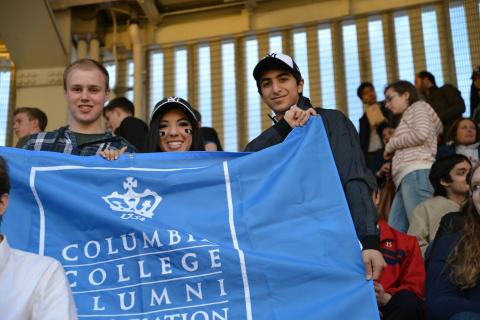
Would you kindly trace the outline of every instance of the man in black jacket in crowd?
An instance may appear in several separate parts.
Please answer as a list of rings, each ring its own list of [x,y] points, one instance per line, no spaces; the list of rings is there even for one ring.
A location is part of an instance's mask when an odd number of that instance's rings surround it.
[[[112,130],[116,136],[121,136],[133,145],[134,145],[138,152],[143,152],[147,133],[148,131],[148,127],[146,123],[140,119],[134,117],[134,111],[135,113],[134,105],[130,100],[124,97],[116,97],[110,101],[103,111],[103,115],[106,121],[107,127]]]
[[[362,116],[359,120],[359,129],[360,145],[365,157],[367,167],[374,173],[378,172],[385,162],[383,155],[384,151],[384,147],[381,134],[377,132],[379,126],[387,124],[393,127],[398,126],[398,121],[392,113],[385,106],[385,101],[377,101],[377,97],[375,89],[372,83],[363,81],[357,89],[357,95],[362,102],[364,108],[364,112]]]
[[[465,111],[465,103],[459,90],[451,84],[445,84],[441,87],[437,86],[435,78],[433,74],[424,70],[418,73],[415,78],[415,85],[417,89],[424,97],[426,102],[429,103],[436,112],[442,122],[444,129],[444,135],[447,136],[451,126],[456,119],[460,118]]]
[[[377,213],[371,198],[366,179],[366,168],[357,133],[352,123],[339,111],[318,108],[314,109],[311,105],[309,99],[302,95],[304,82],[298,67],[290,56],[273,53],[261,59],[254,69],[253,75],[257,83],[258,90],[263,100],[275,114],[273,126],[262,133],[248,144],[245,151],[257,151],[282,142],[293,128],[304,125],[308,120],[309,116],[319,114],[324,122],[338,172],[347,200],[358,237],[363,247],[362,258],[365,265],[367,279],[377,279],[386,264],[379,250],[379,234],[377,226]]]

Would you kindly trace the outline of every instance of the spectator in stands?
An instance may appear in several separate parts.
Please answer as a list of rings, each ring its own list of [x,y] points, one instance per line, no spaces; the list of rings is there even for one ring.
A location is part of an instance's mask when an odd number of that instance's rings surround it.
[[[148,129],[148,127],[146,123],[140,119],[134,117],[135,111],[134,105],[131,101],[124,97],[116,97],[108,103],[108,104],[103,110],[103,115],[106,121],[107,127],[113,131],[116,136],[121,136],[136,148],[138,152],[143,152]]]
[[[64,271],[60,263],[50,257],[42,256],[14,249],[9,246],[6,236],[0,234],[0,319],[77,319],[76,310],[69,284]],[[10,180],[6,163],[4,159],[0,156],[0,224],[8,206],[10,187]]]
[[[84,156],[101,155],[110,160],[116,159],[123,151],[134,152],[135,148],[129,144],[126,140],[119,136],[115,137],[111,133],[103,131],[102,120],[102,112],[109,93],[109,78],[108,71],[97,61],[89,59],[81,59],[74,62],[65,69],[63,78],[65,95],[71,114],[71,123],[52,132],[43,132],[31,135],[25,144],[24,149],[33,150],[50,151]]]
[[[194,109],[193,110],[198,121],[199,129],[199,133],[201,137],[206,151],[223,151],[223,149],[219,138],[217,133],[215,129],[210,127],[202,127],[202,118],[201,114],[198,110]]]
[[[384,146],[382,142],[381,136],[376,130],[379,125],[386,123],[393,122],[393,115],[385,106],[384,102],[378,102],[374,86],[369,82],[362,82],[357,90],[357,94],[364,106],[364,113],[359,121],[359,128],[360,144],[366,160],[367,167],[374,173],[378,171],[384,162],[383,155],[383,150]]]
[[[480,115],[480,108],[478,108],[478,107],[480,103],[480,66],[477,66],[473,71],[471,76],[472,84],[471,82],[470,101],[470,114],[473,119],[478,123],[480,119],[478,119]]]
[[[380,218],[378,224],[380,232],[380,249],[387,264],[378,280],[374,284],[378,307],[381,314],[381,319],[386,320],[399,319],[397,320],[410,319],[426,319],[424,304],[425,276],[425,269],[419,246],[415,237],[402,233],[389,226],[383,218]],[[372,177],[368,179],[373,198],[376,205],[379,204],[378,190],[375,184],[375,178]]]
[[[146,146],[146,152],[168,152],[191,151],[203,151],[204,147],[199,132],[198,122],[193,109],[187,101],[178,97],[166,97],[157,103],[152,112]]]
[[[396,115],[402,115],[400,122],[393,136],[385,147],[384,156],[386,160],[392,159],[392,177],[396,187],[396,191],[388,221],[391,226],[400,231],[406,232],[409,226],[409,222],[414,209],[418,204],[432,196],[433,189],[428,179],[429,170],[434,161],[437,150],[437,137],[442,131],[442,124],[434,110],[425,102],[419,100],[417,91],[411,83],[406,81],[399,81],[387,86],[384,93],[387,107]]]
[[[380,249],[387,264],[378,280],[374,284],[377,301],[383,320],[426,319],[424,303],[425,279],[425,269],[422,257],[417,240],[413,237],[398,231],[388,225],[385,220],[379,219],[380,239]]]
[[[219,138],[217,133],[215,129],[210,127],[200,127],[199,130],[204,143],[204,147],[206,151],[223,151],[223,149]]]
[[[465,156],[469,159],[474,167],[479,160],[480,154],[480,131],[477,124],[472,119],[461,117],[454,122],[448,135],[447,136],[447,143],[438,147],[437,159],[453,154],[461,154]]]
[[[480,170],[478,165],[473,171],[470,184],[471,196],[463,211],[465,220],[461,231],[450,234],[446,234],[435,240],[427,270],[426,291],[426,301],[427,313],[432,320],[480,320]]]
[[[434,190],[434,197],[426,200],[418,205],[414,211],[410,223],[408,234],[415,236],[419,243],[422,253],[424,257],[429,244],[433,241],[441,220],[444,215],[450,212],[455,212],[460,211],[461,207],[467,199],[469,190],[467,179],[471,169],[471,162],[464,156],[459,154],[455,154],[439,159],[433,164],[429,174],[429,178]]]
[[[454,121],[462,115],[465,111],[465,103],[459,90],[450,84],[446,84],[441,87],[437,87],[434,75],[427,71],[421,71],[416,75],[415,82],[415,86],[424,96],[426,101],[436,112],[442,122],[444,129],[444,133],[447,133]]]
[[[45,113],[41,110],[37,108],[33,107],[21,107],[16,109],[13,114],[14,118],[14,124],[13,126],[14,132],[18,140],[16,147],[21,148],[26,141],[29,135],[40,132],[45,130],[48,122],[48,119]]]
[[[392,180],[391,173],[391,161],[385,161],[381,168],[375,174],[379,188],[379,203],[377,207],[378,212],[380,213],[380,217],[388,221],[388,217],[395,192],[395,186]],[[391,124],[387,123],[381,123],[377,128],[377,133],[382,137],[382,141],[383,145],[386,145],[394,135],[395,129]]]
[[[256,81],[258,91],[262,99],[275,114],[273,126],[262,133],[246,146],[246,151],[258,151],[276,144],[281,143],[294,128],[305,124],[310,116],[319,113],[326,126],[330,146],[347,200],[358,237],[363,246],[362,257],[366,271],[366,279],[377,279],[385,265],[384,260],[379,250],[379,237],[376,225],[377,214],[370,195],[366,179],[367,170],[358,140],[358,135],[352,123],[339,111],[319,108],[313,109],[308,98],[302,96],[304,81],[297,65],[291,57],[280,53],[272,53],[260,60],[254,69],[253,74]]]

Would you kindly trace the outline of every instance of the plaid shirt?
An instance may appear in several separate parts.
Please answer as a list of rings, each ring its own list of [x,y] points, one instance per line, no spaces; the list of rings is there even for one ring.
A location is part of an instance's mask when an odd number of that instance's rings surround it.
[[[42,151],[49,151],[69,154],[83,156],[90,156],[99,154],[101,151],[109,149],[112,150],[120,149],[126,146],[127,148],[127,152],[136,152],[136,149],[123,138],[119,136],[113,136],[110,132],[106,132],[103,137],[103,138],[85,143],[81,145],[77,145],[75,134],[70,130],[68,126],[66,126],[50,132],[42,132],[31,135],[23,146],[23,149]]]

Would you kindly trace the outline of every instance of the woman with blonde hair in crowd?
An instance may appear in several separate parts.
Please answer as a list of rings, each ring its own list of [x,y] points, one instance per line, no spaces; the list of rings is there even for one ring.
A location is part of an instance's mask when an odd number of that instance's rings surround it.
[[[464,216],[463,223],[463,229],[452,233],[448,233],[440,237],[436,237],[427,269],[426,302],[429,319],[438,320],[480,320],[480,314],[480,186],[480,168],[478,165],[473,171],[470,184],[471,194],[469,201],[462,211]]]
[[[401,120],[393,136],[385,146],[384,158],[388,160],[392,159],[391,175],[396,187],[396,191],[387,223],[399,231],[406,232],[409,226],[409,221],[415,207],[421,202],[433,196],[433,189],[428,178],[430,169],[434,161],[437,150],[437,138],[443,129],[441,121],[431,106],[424,101],[420,101],[415,87],[409,81],[398,81],[387,86],[384,92],[386,105],[395,115],[401,115]]]

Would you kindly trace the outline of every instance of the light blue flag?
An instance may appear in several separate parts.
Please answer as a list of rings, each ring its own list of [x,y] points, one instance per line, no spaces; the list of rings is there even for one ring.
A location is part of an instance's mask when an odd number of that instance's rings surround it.
[[[12,246],[56,258],[65,268],[77,306],[80,319],[157,319],[161,320],[292,319],[379,319],[372,282],[365,280],[360,248],[321,118],[316,116],[306,127],[295,129],[283,143],[253,154],[192,152],[124,155],[117,161],[107,161],[98,156],[82,157],[46,152],[34,152],[2,147],[0,153],[9,163],[12,182],[10,202],[2,228]]]

